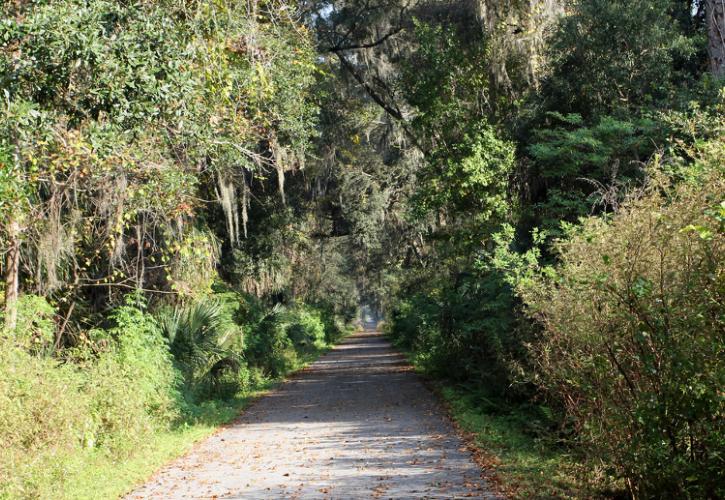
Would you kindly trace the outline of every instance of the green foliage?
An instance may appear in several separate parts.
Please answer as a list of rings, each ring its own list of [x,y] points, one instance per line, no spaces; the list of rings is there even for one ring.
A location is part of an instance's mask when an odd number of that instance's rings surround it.
[[[535,131],[533,144],[527,149],[536,166],[531,174],[545,192],[545,198],[531,206],[539,226],[557,236],[560,221],[574,222],[580,217],[608,210],[616,209],[627,190],[641,182],[644,177],[643,163],[654,153],[656,144],[663,142],[663,134],[658,123],[650,119],[620,120],[610,116],[602,116],[595,125],[587,126],[579,114],[564,115],[549,112],[549,118],[552,122],[547,127]]]
[[[419,174],[423,183],[414,202],[418,210],[426,211],[447,208],[453,213],[472,212],[477,221],[491,224],[505,216],[509,208],[506,195],[507,181],[513,165],[514,153],[512,144],[499,138],[491,126],[484,124],[472,124],[469,131],[456,143],[429,153],[429,165]]]
[[[183,374],[187,389],[194,398],[230,397],[237,393],[240,388],[235,380],[240,367],[239,355],[232,349],[233,344],[241,344],[241,331],[219,302],[206,300],[179,307],[162,315],[160,319],[161,330],[169,342],[169,348]]]
[[[10,335],[10,340],[14,345],[34,354],[50,354],[54,349],[56,325],[55,321],[56,313],[55,309],[44,297],[33,295],[22,295],[17,302],[17,327]]]
[[[486,385],[494,393],[511,392],[510,385],[513,381],[514,369],[512,364],[521,353],[522,347],[516,332],[515,319],[512,310],[516,306],[511,286],[505,280],[504,274],[489,267],[456,276],[449,280],[439,282],[437,286],[418,287],[424,290],[399,300],[386,319],[386,331],[395,340],[414,353],[421,365],[430,373],[457,381],[473,381]]]
[[[91,398],[80,391],[84,376],[71,365],[63,365],[50,358],[32,356],[18,348],[5,345],[0,352],[0,435],[3,445],[3,452],[0,456],[0,495],[12,497],[33,497],[41,486],[39,483],[50,481],[61,482],[64,474],[64,462],[58,458],[82,450],[86,436],[95,437],[95,424],[90,414]]]
[[[572,4],[572,11],[563,18],[551,44],[552,73],[544,88],[549,108],[565,113],[577,112],[589,117],[610,113],[614,110],[635,110],[642,106],[673,99],[678,87],[692,82],[693,78],[689,71],[702,56],[704,41],[700,32],[684,31],[672,14],[691,16],[686,3],[663,0],[582,0]]]
[[[556,245],[560,257],[554,273],[523,284],[522,292],[529,314],[542,325],[542,334],[534,349],[539,384],[554,398],[562,402],[573,420],[578,438],[591,459],[611,465],[615,474],[626,477],[637,497],[717,497],[722,495],[723,403],[720,391],[724,381],[721,266],[723,243],[722,195],[724,187],[722,157],[703,156],[698,159],[701,175],[696,181],[672,187],[655,183],[643,194],[634,193],[609,222],[590,217]]]
[[[479,273],[473,266],[482,241],[511,214],[511,206],[508,194],[509,181],[514,169],[515,145],[504,138],[500,128],[493,125],[483,103],[487,100],[486,46],[484,41],[462,27],[458,29],[440,24],[416,22],[415,34],[417,46],[409,62],[403,66],[401,85],[407,99],[416,111],[412,126],[425,154],[422,164],[415,174],[415,190],[409,198],[409,218],[426,223],[426,229],[417,230],[426,235],[430,261],[424,269],[410,271],[403,275],[398,293],[390,305],[385,328],[391,336],[416,354],[419,362],[432,372],[459,380],[468,378],[504,387],[507,380],[505,366],[510,334],[513,296],[499,274]]]
[[[284,318],[284,307],[276,306],[261,317],[255,326],[254,333],[248,341],[247,358],[252,365],[260,367],[268,376],[277,377],[291,369],[297,362],[297,356],[292,340],[287,334]]]
[[[296,305],[289,307],[278,305],[263,314],[253,325],[245,354],[250,366],[261,368],[264,373],[272,377],[278,377],[299,366],[305,356],[328,347],[327,338],[338,340],[340,335],[336,321],[325,322],[323,312],[311,306]]]
[[[270,170],[275,177],[304,166],[304,153],[312,136],[317,108],[309,93],[315,79],[315,61],[308,34],[276,4],[253,9],[245,4],[227,5],[204,1],[190,6],[183,2],[131,2],[65,0],[60,2],[5,3],[0,9],[0,79],[4,92],[0,110],[0,212],[22,219],[23,259],[30,259],[33,273],[22,272],[20,285],[29,292],[62,294],[70,302],[86,300],[100,308],[106,300],[116,306],[129,283],[194,296],[209,290],[221,240],[234,240],[234,234],[211,235],[203,220],[209,211],[197,201],[214,197],[218,182],[227,178],[238,194],[249,192],[253,181],[265,181]],[[229,210],[247,209],[248,198],[226,203]],[[103,284],[114,286],[108,290],[90,288]]]
[[[416,357],[418,363],[433,374],[447,368],[447,361],[451,361],[440,351],[444,348],[438,321],[438,316],[440,309],[434,298],[424,294],[415,294],[406,297],[397,302],[394,309],[388,313],[385,324],[385,332],[400,346],[411,351]]]
[[[449,210],[451,215],[469,212],[478,222],[489,225],[505,215],[508,208],[506,201],[507,182],[513,167],[514,157],[514,145],[504,140],[488,121],[480,103],[486,99],[485,44],[481,40],[457,33],[452,29],[441,26],[416,23],[416,30],[419,46],[404,71],[401,80],[407,99],[418,111],[412,123],[426,153],[424,166],[417,172],[418,191],[413,199],[413,205],[421,217],[430,211]]]
[[[94,451],[126,457],[152,433],[169,427],[178,416],[177,374],[172,365],[172,360],[155,320],[136,305],[138,298],[132,298],[128,304],[115,310],[112,317],[115,326],[104,332],[97,332],[96,337],[103,340],[96,346],[75,350],[72,362],[62,362],[47,356],[33,355],[33,344],[28,352],[5,342],[0,369],[0,435],[6,448],[0,463],[0,494],[30,498],[47,489],[48,483],[61,485],[74,456]]]
[[[320,312],[310,307],[298,306],[292,312],[289,319],[289,323],[287,334],[294,343],[297,348],[302,350],[317,349],[323,349],[326,345],[326,326]]]
[[[414,52],[402,68],[401,77],[402,88],[409,103],[420,112],[413,121],[415,127],[426,133],[422,138],[427,141],[433,139],[432,132],[436,131],[448,137],[459,137],[466,133],[467,126],[473,116],[481,116],[480,102],[486,98],[487,73],[484,68],[486,57],[486,46],[484,40],[470,32],[459,32],[453,26],[415,21],[415,31],[416,43]]]
[[[26,211],[30,187],[27,183],[23,182],[22,171],[16,166],[12,160],[12,156],[11,149],[6,146],[0,146],[0,215],[5,220],[9,220],[10,216],[15,216]]]
[[[457,380],[472,379],[504,389],[508,380],[506,366],[511,336],[513,297],[499,273],[480,273],[473,268],[481,243],[512,213],[507,187],[514,169],[515,145],[504,138],[500,128],[492,125],[486,107],[488,74],[485,68],[486,42],[465,29],[417,22],[415,32],[417,49],[402,71],[401,84],[406,97],[417,113],[411,123],[425,153],[423,163],[416,172],[414,193],[409,198],[410,218],[426,223],[426,229],[419,231],[427,236],[428,261],[424,269],[411,271],[403,275],[398,293],[390,303],[386,325],[388,333],[415,353],[419,362],[431,372]],[[421,249],[414,250],[421,260]]]

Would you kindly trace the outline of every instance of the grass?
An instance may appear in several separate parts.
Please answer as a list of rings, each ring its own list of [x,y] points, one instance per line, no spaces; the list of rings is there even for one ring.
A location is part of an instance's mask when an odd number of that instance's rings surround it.
[[[175,428],[154,433],[142,446],[125,455],[114,455],[101,449],[94,449],[70,455],[58,455],[55,462],[64,464],[51,480],[36,484],[34,490],[36,498],[81,500],[90,499],[118,498],[144,482],[159,468],[189,451],[196,443],[213,434],[219,427],[232,421],[255,399],[267,393],[280,383],[284,377],[274,380],[265,380],[228,401],[211,401],[203,405],[200,412]],[[297,362],[287,375],[292,374],[304,368],[333,347],[329,346],[301,354]]]
[[[536,416],[532,415],[531,408],[501,405],[489,399],[482,403],[480,393],[470,388],[455,386],[442,382],[436,382],[439,392],[447,404],[452,418],[474,446],[477,459],[487,470],[491,471],[494,484],[509,498],[581,498],[589,487],[580,479],[582,468],[564,448],[537,434],[532,428],[537,426]]]

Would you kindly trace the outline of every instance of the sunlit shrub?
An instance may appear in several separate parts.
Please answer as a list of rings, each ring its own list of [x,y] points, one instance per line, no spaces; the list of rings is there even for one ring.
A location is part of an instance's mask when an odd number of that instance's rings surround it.
[[[288,312],[288,319],[287,334],[294,343],[297,348],[303,350],[311,350],[324,348],[326,344],[326,338],[325,325],[321,313],[317,310],[311,307],[304,307],[300,306]]]
[[[319,304],[315,307],[319,312],[322,321],[324,326],[324,340],[326,344],[331,345],[337,342],[345,333],[348,329],[348,325],[346,323],[351,321],[356,316],[354,315],[346,317],[346,314],[336,314],[334,304],[330,303],[323,304]]]
[[[268,311],[254,326],[251,332],[245,356],[252,365],[260,368],[267,374],[273,377],[279,376],[292,369],[297,362],[297,356],[292,339],[287,334],[287,324],[284,317],[285,312],[283,307],[276,307]]]
[[[194,399],[207,399],[223,395],[226,397],[235,394],[240,389],[236,382],[240,364],[238,353],[232,348],[241,344],[241,329],[236,325],[222,302],[213,300],[202,300],[164,312],[160,316],[161,330],[168,341],[170,350],[183,375],[187,394]]]
[[[56,325],[54,320],[56,312],[53,306],[42,296],[27,294],[20,297],[17,303],[17,327],[11,332],[7,332],[15,345],[29,352],[40,354],[48,354],[53,350]]]
[[[90,397],[80,389],[85,378],[75,367],[61,364],[50,358],[33,356],[21,349],[4,345],[0,352],[0,441],[2,448],[0,455],[0,497],[22,497],[31,498],[37,495],[38,483],[55,478],[60,481],[64,473],[64,464],[62,458],[80,450],[93,442],[95,425],[90,414]]]
[[[543,335],[533,348],[539,385],[565,405],[584,450],[597,462],[607,464],[615,475],[625,478],[636,497],[723,497],[725,480],[722,458],[725,451],[724,408],[721,388],[725,385],[725,346],[723,314],[723,279],[725,206],[722,199],[725,192],[720,141],[719,147],[703,149],[708,154],[695,165],[697,180],[670,187],[654,181],[646,192],[634,195],[610,221],[591,217],[579,227],[569,229],[569,236],[557,244],[561,264],[533,279],[523,281],[522,292],[530,315],[542,325]]]
[[[45,355],[35,349],[35,341],[28,344],[6,340],[0,352],[0,442],[4,445],[0,456],[0,497],[35,497],[42,485],[55,484],[61,486],[68,467],[84,452],[94,450],[120,457],[126,456],[154,432],[169,427],[179,416],[178,375],[172,364],[168,348],[154,319],[146,312],[137,297],[132,297],[126,305],[116,309],[110,316],[114,326],[107,330],[97,331],[90,337],[104,340],[98,345],[77,348],[60,359]],[[16,338],[37,339],[37,330],[42,324],[40,315],[34,323],[20,322]],[[49,312],[44,301],[38,309]],[[53,330],[47,330],[48,337],[52,339]]]
[[[167,344],[155,319],[143,309],[143,304],[137,296],[130,296],[126,305],[116,309],[110,317],[116,325],[107,331],[113,343],[87,366],[87,380],[83,389],[91,398],[91,411],[98,428],[96,435],[97,443],[112,447],[130,448],[140,441],[144,436],[178,417],[177,406],[178,395],[177,387],[179,376],[174,368]]]

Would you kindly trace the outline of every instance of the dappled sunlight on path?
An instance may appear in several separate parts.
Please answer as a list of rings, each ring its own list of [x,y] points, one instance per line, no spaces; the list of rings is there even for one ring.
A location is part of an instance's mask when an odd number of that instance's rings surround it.
[[[361,332],[350,337],[306,370],[254,404],[236,422],[200,444],[189,454],[158,472],[149,483],[130,494],[128,498],[453,498],[495,498],[487,489],[479,469],[452,429],[436,399],[411,370],[405,360],[383,337],[373,332]]]

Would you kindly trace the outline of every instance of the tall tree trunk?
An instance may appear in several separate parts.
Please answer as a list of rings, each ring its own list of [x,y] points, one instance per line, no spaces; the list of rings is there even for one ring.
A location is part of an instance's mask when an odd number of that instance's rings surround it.
[[[11,220],[8,227],[9,248],[6,257],[5,282],[5,302],[4,306],[5,318],[5,326],[7,330],[13,330],[17,325],[17,304],[19,292],[19,273],[20,251],[20,224],[15,220]]]
[[[478,0],[478,16],[483,28],[487,35],[491,53],[490,57],[491,79],[495,90],[510,94],[513,90],[513,81],[522,80],[533,86],[537,86],[541,76],[546,44],[547,33],[560,16],[564,14],[564,0]],[[518,74],[509,75],[509,66],[512,58],[522,59],[525,63],[524,70]]]
[[[711,72],[717,77],[725,77],[725,0],[707,0],[706,6],[706,10],[708,34],[708,52]]]

